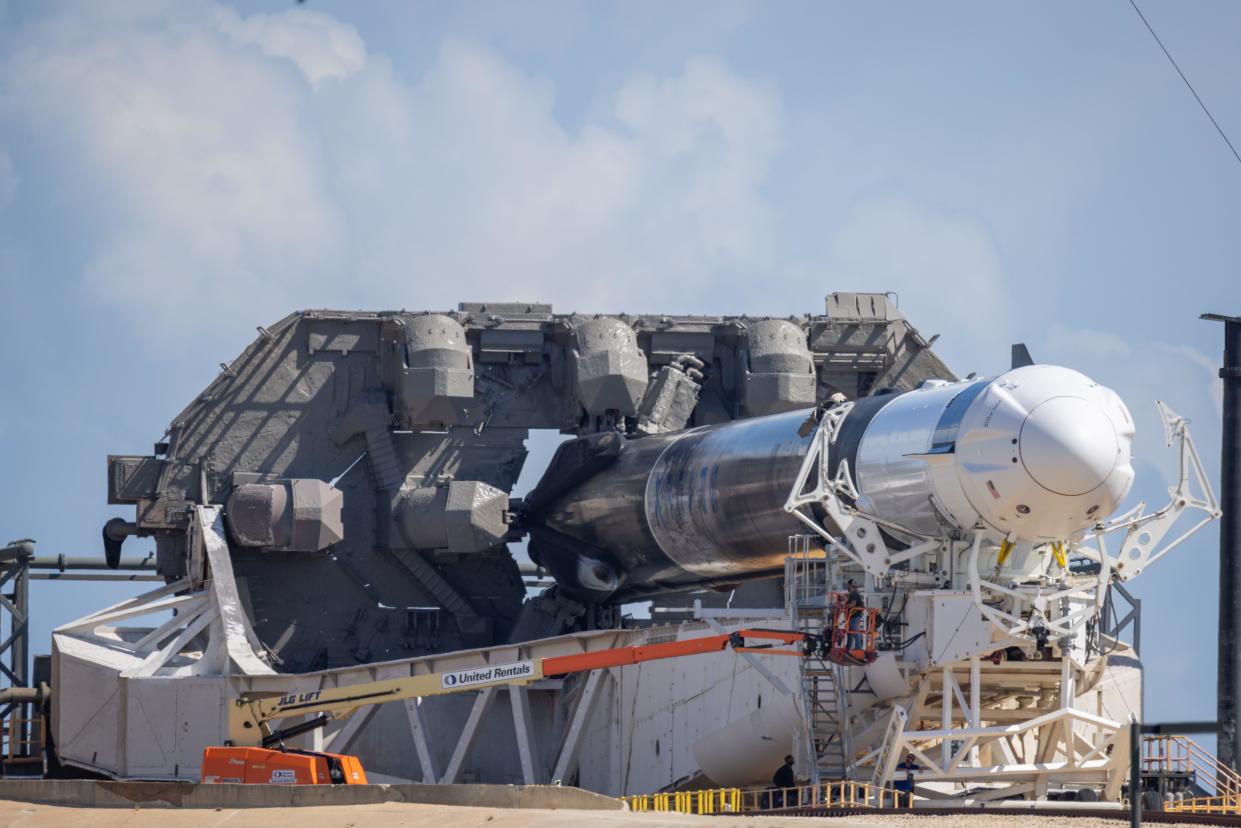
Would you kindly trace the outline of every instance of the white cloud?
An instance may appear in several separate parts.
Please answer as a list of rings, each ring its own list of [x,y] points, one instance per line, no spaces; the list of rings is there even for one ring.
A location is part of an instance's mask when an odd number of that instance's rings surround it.
[[[757,189],[778,146],[781,114],[777,97],[765,87],[738,77],[716,61],[691,60],[681,74],[666,79],[634,78],[596,108],[598,116],[576,131],[565,128],[553,115],[554,89],[485,49],[449,40],[429,73],[408,88],[383,67],[367,72],[324,106],[345,106],[342,129],[328,132],[340,173],[339,190],[351,221],[352,256],[363,284],[387,301],[452,303],[466,292],[554,300],[561,309],[615,310],[621,294],[640,297],[644,308],[692,305],[719,268],[762,264],[769,249],[770,218]]]
[[[901,311],[928,336],[937,332],[943,336],[936,348],[961,375],[971,371],[987,372],[1007,367],[1010,342],[1010,300],[1005,284],[1001,258],[987,230],[974,218],[935,211],[907,196],[897,195],[872,199],[860,205],[830,239],[827,258],[831,284],[838,290],[873,290],[877,284],[898,294]]]
[[[1223,382],[1219,375],[1219,364],[1206,355],[1189,346],[1156,342],[1153,347],[1171,355],[1180,357],[1189,363],[1188,375],[1199,382],[1212,402],[1216,412],[1222,420],[1223,398]]]
[[[20,31],[21,48],[0,54],[0,115],[45,136],[59,166],[83,170],[83,224],[93,231],[84,279],[95,299],[128,313],[139,328],[159,336],[223,326],[235,333],[307,305],[444,307],[473,298],[554,299],[561,310],[617,310],[623,295],[639,309],[695,308],[720,271],[769,267],[772,220],[759,191],[781,143],[782,111],[776,92],[708,58],[693,59],[671,77],[633,76],[592,109],[597,115],[573,130],[556,119],[554,88],[482,46],[448,40],[426,74],[408,83],[382,55],[369,55],[356,31],[323,14],[299,10],[245,18],[225,9],[156,4],[141,12],[93,12],[44,21]]]
[[[302,118],[299,83],[272,68],[270,59],[235,48],[205,21],[138,18],[102,18],[76,14],[38,24],[20,33],[23,47],[10,52],[0,64],[0,105],[5,118],[20,119],[25,127],[47,137],[52,164],[78,172],[72,193],[81,206],[81,215],[65,215],[69,228],[76,219],[95,239],[83,276],[91,295],[160,330],[208,328],[229,312],[261,313],[265,319],[292,298],[285,288],[303,274],[314,280],[341,262],[341,218],[323,188],[324,161]]]
[[[299,9],[290,10],[276,15],[257,14],[244,18],[231,9],[219,9],[218,27],[239,43],[257,46],[266,55],[288,59],[295,63],[313,85],[317,86],[326,79],[340,80],[360,71],[365,64],[367,56],[365,45],[357,30],[325,14]]]
[[[4,148],[0,146],[0,211],[12,204],[16,197],[18,188],[18,177],[11,158]]]

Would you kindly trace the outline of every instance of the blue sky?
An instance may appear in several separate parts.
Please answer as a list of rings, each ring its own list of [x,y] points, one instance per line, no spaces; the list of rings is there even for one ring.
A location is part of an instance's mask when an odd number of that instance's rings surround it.
[[[902,309],[959,374],[1003,370],[1011,341],[1027,341],[1036,359],[1077,367],[1119,391],[1139,425],[1137,494],[1159,504],[1174,459],[1163,449],[1153,402],[1158,397],[1190,417],[1211,474],[1218,473],[1220,330],[1196,319],[1202,310],[1241,314],[1241,170],[1125,0],[1023,3],[329,3],[0,3],[0,322],[8,348],[0,366],[0,539],[35,536],[43,553],[99,554],[99,526],[116,512],[105,505],[105,454],[147,453],[167,423],[263,325],[298,307],[450,308],[463,299],[550,300],[558,310],[786,313],[819,311],[829,290],[896,291]],[[1185,720],[1214,712],[1217,534],[1212,527],[1132,584],[1145,601],[1149,716]],[[1241,4],[1144,0],[1143,10],[1234,142],[1241,138]],[[46,650],[50,627],[112,599],[120,589],[60,584],[36,589],[35,652]]]

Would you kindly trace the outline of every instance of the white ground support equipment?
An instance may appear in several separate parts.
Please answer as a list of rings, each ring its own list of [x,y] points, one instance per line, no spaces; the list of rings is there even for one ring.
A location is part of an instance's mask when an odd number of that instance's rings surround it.
[[[1065,369],[1029,365],[990,382],[942,384],[907,394],[874,418],[856,453],[858,469],[851,469],[836,446],[852,403],[842,403],[825,411],[786,508],[811,530],[837,564],[824,591],[840,590],[848,577],[862,584],[868,604],[882,607],[889,647],[874,664],[845,667],[845,684],[853,690],[841,710],[853,739],[848,774],[887,785],[906,756],[913,756],[917,783],[976,798],[1044,795],[1052,785],[1087,786],[1116,799],[1127,769],[1126,726],[1102,709],[1103,690],[1115,690],[1109,664],[1126,649],[1103,633],[1100,621],[1110,585],[1134,577],[1221,513],[1183,419],[1160,403],[1168,443],[1179,453],[1179,479],[1166,506],[1147,515],[1142,504],[1115,519],[1105,520],[1129,490],[1128,446],[1133,425],[1116,395]],[[1197,518],[1173,532],[1177,520],[1191,511]],[[1048,382],[1066,390],[1061,398],[1045,392]],[[881,436],[867,444],[878,424]],[[811,734],[809,744],[828,742]]]

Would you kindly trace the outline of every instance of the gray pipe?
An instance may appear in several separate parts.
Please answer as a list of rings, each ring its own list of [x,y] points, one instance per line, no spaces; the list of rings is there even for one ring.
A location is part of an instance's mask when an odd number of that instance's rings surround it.
[[[36,688],[17,687],[0,689],[0,705],[12,703],[41,703],[48,696],[49,690],[48,685],[42,683]]]
[[[31,539],[24,539],[15,541],[0,549],[0,562],[6,562],[22,558],[28,558],[34,556],[34,547],[35,541]]]
[[[115,569],[131,571],[147,571],[154,572],[156,563],[154,554],[143,558],[129,558],[120,560],[118,567],[111,567],[103,560],[95,557],[81,556],[67,556],[60,554],[55,556],[47,555],[33,557],[29,565],[33,570],[82,571],[111,570]]]

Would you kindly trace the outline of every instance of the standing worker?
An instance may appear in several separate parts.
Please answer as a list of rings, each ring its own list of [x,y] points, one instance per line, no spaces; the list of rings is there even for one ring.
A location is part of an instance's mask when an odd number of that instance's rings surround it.
[[[917,763],[914,754],[908,753],[903,761],[897,767],[897,771],[904,771],[904,778],[893,779],[893,789],[911,794],[914,787],[914,771],[921,769]]]
[[[855,581],[851,579],[846,582],[848,590],[846,604],[847,628],[850,632],[847,638],[847,648],[851,657],[861,662],[865,658],[863,636],[857,633],[866,629],[866,614],[862,596]]]
[[[773,807],[779,808],[786,806],[786,798],[791,792],[793,801],[789,804],[796,804],[796,795],[793,791],[796,787],[796,779],[794,771],[795,761],[793,755],[785,755],[784,762],[773,775],[772,782],[776,790],[773,796]]]

